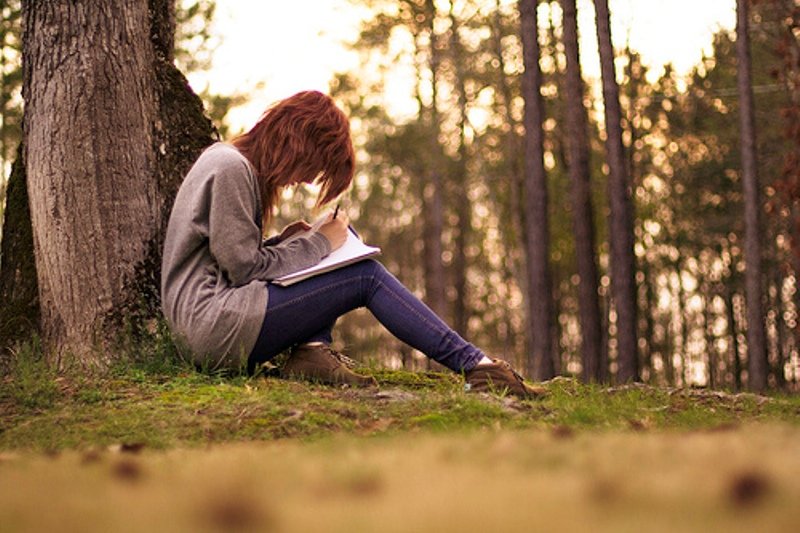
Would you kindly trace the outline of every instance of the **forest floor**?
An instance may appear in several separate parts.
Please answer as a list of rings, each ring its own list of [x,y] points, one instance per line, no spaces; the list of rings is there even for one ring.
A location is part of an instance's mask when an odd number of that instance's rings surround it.
[[[668,389],[637,385],[617,387],[587,386],[563,377],[544,384],[550,393],[542,400],[521,401],[509,397],[464,393],[460,377],[433,372],[410,372],[365,368],[379,381],[379,388],[362,390],[331,387],[264,377],[223,376],[197,372],[177,363],[120,364],[102,373],[65,372],[57,376],[36,361],[19,362],[0,374],[0,523],[4,532],[27,531],[528,531],[532,530],[673,531],[793,531],[800,514],[800,396],[737,394],[695,389]]]

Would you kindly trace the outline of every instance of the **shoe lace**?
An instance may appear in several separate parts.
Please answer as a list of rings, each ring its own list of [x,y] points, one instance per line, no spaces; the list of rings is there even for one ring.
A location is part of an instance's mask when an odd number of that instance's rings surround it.
[[[357,367],[358,365],[356,361],[342,353],[335,350],[329,347],[329,351],[331,355],[351,370]]]
[[[522,385],[524,385],[524,377],[519,373],[506,361],[501,360],[500,365],[510,371],[517,381]]]

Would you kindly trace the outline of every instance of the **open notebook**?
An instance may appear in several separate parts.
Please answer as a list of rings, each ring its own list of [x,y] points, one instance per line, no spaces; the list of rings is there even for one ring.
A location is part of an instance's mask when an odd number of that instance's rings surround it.
[[[315,265],[299,271],[274,279],[271,283],[282,286],[287,286],[322,273],[331,271],[381,253],[380,248],[367,245],[363,242],[350,227],[344,244],[339,248],[333,251],[320,262]],[[315,231],[319,224],[315,224],[310,231]]]

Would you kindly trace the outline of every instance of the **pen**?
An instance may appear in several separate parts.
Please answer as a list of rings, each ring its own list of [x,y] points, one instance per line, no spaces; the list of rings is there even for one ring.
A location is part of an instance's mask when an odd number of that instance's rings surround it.
[[[337,217],[340,205],[341,204],[337,204],[333,215],[333,219],[336,219]]]

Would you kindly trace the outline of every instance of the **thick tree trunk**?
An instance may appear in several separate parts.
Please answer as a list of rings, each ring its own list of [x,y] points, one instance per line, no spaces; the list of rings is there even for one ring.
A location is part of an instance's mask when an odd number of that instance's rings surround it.
[[[740,115],[742,171],[742,179],[745,207],[745,281],[747,313],[748,387],[755,392],[762,392],[767,386],[767,356],[761,283],[762,269],[761,265],[760,226],[760,195],[757,168],[756,137],[751,72],[748,26],[748,0],[737,0],[737,37],[736,44],[738,65],[737,72]]]
[[[615,77],[614,56],[610,30],[610,20],[607,0],[595,0],[596,24],[601,66],[606,133],[606,148],[609,170],[608,190],[610,207],[609,230],[612,293],[617,314],[618,366],[616,381],[620,383],[639,379],[637,351],[635,282],[631,196],[629,178],[623,149],[619,88]]]
[[[185,80],[169,63],[174,25],[170,0],[151,0],[150,5],[130,0],[117,2],[80,0],[68,3],[30,2],[24,5],[24,42],[25,154],[41,311],[41,331],[47,350],[56,357],[67,355],[80,361],[96,363],[108,357],[98,350],[114,338],[133,309],[144,309],[143,315],[154,316],[158,306],[158,267],[162,235],[171,201],[182,175],[201,147],[211,142],[211,127],[199,102],[186,85]]]
[[[152,128],[157,109],[153,50],[149,43],[149,18],[146,4],[133,1],[116,2],[113,10],[108,2],[30,3],[25,8],[24,61],[26,65],[24,95],[26,105],[25,154],[42,316],[42,332],[46,347],[84,359],[94,359],[93,349],[101,339],[103,321],[124,299],[126,282],[133,277],[135,264],[146,254],[148,245],[160,223],[155,181],[150,179],[155,169]]]
[[[578,290],[582,345],[583,379],[588,382],[602,380],[605,373],[601,367],[603,345],[598,288],[598,276],[595,255],[595,233],[591,189],[589,157],[588,122],[583,100],[584,93],[579,60],[579,48],[577,30],[577,13],[575,0],[560,0],[564,14],[563,35],[566,59],[566,133],[573,214],[573,229],[575,237],[575,248],[579,285]]]
[[[522,79],[523,87],[525,138],[525,217],[526,254],[528,270],[528,285],[529,323],[532,336],[532,353],[534,378],[540,380],[552,378],[555,372],[552,344],[552,300],[549,264],[549,233],[547,183],[543,157],[544,132],[542,126],[544,118],[544,107],[541,95],[542,75],[539,65],[540,50],[538,41],[537,0],[520,0],[519,7],[520,12],[524,70]]]

